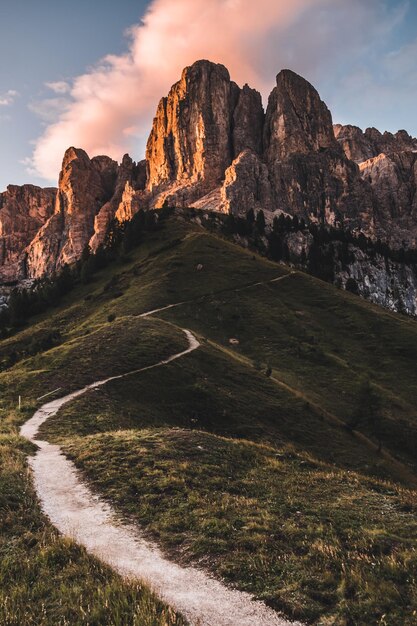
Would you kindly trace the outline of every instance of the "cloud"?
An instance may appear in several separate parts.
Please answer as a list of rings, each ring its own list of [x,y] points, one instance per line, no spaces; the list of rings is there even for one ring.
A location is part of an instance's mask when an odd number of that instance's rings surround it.
[[[343,60],[350,59],[353,65],[359,64],[369,45],[395,26],[392,9],[382,0],[294,0],[195,0],[152,0],[141,23],[132,27],[128,34],[128,49],[125,55],[109,55],[87,72],[69,83],[62,81],[48,83],[48,88],[66,99],[60,111],[56,97],[45,101],[39,111],[44,120],[57,114],[36,142],[31,164],[39,175],[50,180],[55,180],[65,149],[71,145],[83,147],[90,155],[107,154],[119,160],[126,150],[136,157],[142,157],[146,140],[158,100],[180,76],[182,68],[201,58],[223,63],[228,67],[234,80],[241,84],[247,82],[260,90],[265,98],[272,87],[275,75],[282,67],[289,67],[326,87],[328,75],[336,77],[344,69]]]
[[[8,106],[12,105],[15,100],[19,95],[19,93],[15,90],[8,90],[8,91],[2,94],[0,94],[0,106]]]
[[[66,94],[70,92],[71,86],[68,82],[64,81],[56,81],[54,82],[47,82],[46,81],[45,86],[52,91],[57,94]]]
[[[48,98],[38,101],[33,101],[28,104],[29,110],[39,117],[44,123],[49,124],[56,122],[60,119],[63,113],[69,109],[71,105],[71,101],[64,97],[56,97],[52,98]]]

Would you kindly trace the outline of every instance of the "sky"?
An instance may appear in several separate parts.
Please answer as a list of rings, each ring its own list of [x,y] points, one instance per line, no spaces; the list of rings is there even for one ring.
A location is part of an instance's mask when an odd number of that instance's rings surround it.
[[[417,136],[417,0],[236,0],[11,0],[0,0],[0,192],[9,184],[31,183],[46,186],[56,184],[64,151],[71,145],[85,149],[90,155],[107,154],[118,160],[128,151],[135,160],[143,159],[147,139],[158,101],[180,77],[182,68],[202,57],[225,64],[236,82],[241,85],[247,82],[261,92],[265,107],[277,73],[283,68],[289,68],[302,75],[314,85],[332,112],[334,122],[355,124],[363,128],[370,126],[394,132],[403,128]]]

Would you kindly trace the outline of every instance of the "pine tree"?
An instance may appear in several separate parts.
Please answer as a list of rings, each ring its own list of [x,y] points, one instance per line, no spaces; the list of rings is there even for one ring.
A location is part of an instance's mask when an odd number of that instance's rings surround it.
[[[253,208],[252,208],[248,210],[246,214],[246,220],[248,225],[251,231],[255,221],[255,214]]]
[[[270,234],[268,238],[268,255],[272,260],[277,261],[281,261],[283,257],[282,240],[279,234],[274,230]]]
[[[261,209],[257,212],[256,219],[256,228],[259,234],[263,235],[265,232],[265,226],[266,226],[264,213]]]

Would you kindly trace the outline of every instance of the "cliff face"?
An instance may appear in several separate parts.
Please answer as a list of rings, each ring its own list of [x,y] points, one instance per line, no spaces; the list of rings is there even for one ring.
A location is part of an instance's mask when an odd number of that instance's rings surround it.
[[[24,268],[22,262],[24,250],[53,212],[56,192],[55,188],[42,189],[32,185],[17,186],[9,185],[6,192],[0,194],[0,282],[14,281],[24,277]]]
[[[71,148],[65,154],[59,180],[59,186],[56,194],[54,212],[38,232],[26,249],[26,277],[37,278],[54,272],[65,264],[71,264],[80,258],[84,248],[89,244],[94,251],[103,241],[109,224],[122,202],[126,187],[131,185],[132,191],[131,202],[137,187],[144,186],[144,163],[136,165],[126,154],[120,166],[109,157],[101,156],[90,159],[83,150]]]
[[[101,207],[111,198],[117,175],[117,163],[106,157],[97,157],[91,160],[83,150],[71,148],[65,154],[59,179],[59,185],[55,203],[54,215],[46,222],[28,248],[27,255],[27,272],[29,277],[39,277],[46,273],[51,273],[66,263],[71,263],[79,259],[93,232],[95,218]]]
[[[246,85],[241,90],[231,80],[225,67],[201,60],[184,71],[181,79],[160,102],[147,147],[148,180],[147,185],[149,207],[159,207],[165,203],[181,207],[189,206],[238,214],[251,208],[269,211],[282,210],[312,220],[348,224],[353,227],[366,227],[371,234],[374,228],[374,215],[370,187],[361,179],[358,167],[346,157],[334,134],[331,115],[315,89],[305,80],[293,72],[284,69],[277,77],[277,84],[270,96],[266,116],[263,111],[260,95]]]
[[[260,94],[246,86],[241,90],[230,78],[229,73],[224,66],[205,61],[200,61],[183,71],[180,81],[172,87],[167,97],[160,100],[147,146],[146,154],[148,175],[147,180],[147,190],[150,196],[150,206],[159,207],[165,202],[179,206],[187,206],[221,185],[227,168],[242,149],[249,148],[260,151],[262,143],[263,112]]]
[[[398,247],[404,244],[414,246],[417,242],[417,223],[415,218],[417,206],[417,139],[413,138],[404,130],[398,131],[395,135],[389,132],[381,133],[376,128],[368,128],[364,133],[359,127],[336,125],[335,134],[347,157],[355,160],[359,165],[361,175],[363,179],[372,189],[375,209],[375,224],[374,235],[389,240],[392,245]]]
[[[364,133],[359,127],[348,125],[342,125],[338,124],[334,126],[334,132],[337,140],[342,147],[347,157],[358,163],[365,161],[382,153],[392,154],[390,153],[410,152],[417,151],[417,139],[410,136],[405,130],[401,130],[394,134],[387,132],[382,133],[375,128],[367,128]]]
[[[282,70],[277,77],[277,84],[269,97],[264,130],[264,140],[266,161],[272,165],[278,161],[284,160],[295,154],[309,155],[330,149],[340,152],[339,147],[334,135],[331,114],[327,107],[311,84],[290,70]]]
[[[367,300],[392,311],[404,313],[411,316],[417,317],[417,268],[388,259],[377,253],[371,256],[357,246],[348,244],[348,253],[349,261],[346,262],[346,255],[341,254],[341,245],[333,242],[333,263],[332,267],[333,283],[339,287],[346,288],[350,281],[355,287],[354,291]],[[306,260],[309,256],[313,240],[309,233],[296,232],[288,235],[286,239],[291,262],[296,266],[302,269],[308,269]]]
[[[218,184],[222,179],[226,168],[231,160],[231,152],[230,131],[234,105],[236,101],[238,89],[230,80],[229,74],[224,66],[203,62],[199,62],[183,71],[181,80],[172,87],[167,97],[160,101],[147,147],[148,177],[148,189],[152,191],[160,186],[174,181],[180,184],[200,183],[203,189],[208,189],[211,183]]]
[[[370,189],[361,179],[357,166],[347,158],[334,135],[331,114],[314,87],[291,71],[284,70],[277,77],[277,84],[269,99],[264,130],[264,159],[268,167],[273,192],[274,206],[284,211],[309,220],[331,224],[341,224],[364,228],[372,232],[374,216]]]
[[[267,166],[259,157],[256,153],[248,149],[240,153],[225,172],[225,178],[221,190],[220,203],[219,205],[222,211],[228,213],[235,213],[244,212],[250,209],[272,211],[274,206],[273,202],[272,189]]]

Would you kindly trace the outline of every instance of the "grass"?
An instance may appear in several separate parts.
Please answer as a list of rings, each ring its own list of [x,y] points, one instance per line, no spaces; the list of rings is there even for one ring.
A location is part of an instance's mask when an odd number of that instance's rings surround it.
[[[245,441],[226,439],[203,432],[180,429],[146,429],[112,432],[65,440],[64,448],[82,469],[94,487],[112,501],[125,515],[141,524],[170,552],[183,562],[196,562],[243,589],[248,590],[290,616],[321,624],[371,624],[410,625],[415,623],[417,612],[417,524],[415,499],[413,493],[380,481],[366,480],[354,473],[341,471],[287,448],[278,449]]]
[[[46,352],[20,361],[17,365],[0,375],[0,394],[2,398],[3,406],[7,407],[21,395],[25,403],[31,408],[34,404],[35,398],[61,387],[61,395],[80,388],[89,383],[151,365],[187,347],[188,343],[184,334],[170,325],[157,320],[129,317],[114,320],[114,322],[101,324],[87,333],[69,340],[61,345]]]
[[[161,317],[189,327],[222,346],[228,346],[229,338],[237,338],[240,344],[232,349],[255,363],[269,364],[274,370],[274,376],[302,394],[306,400],[317,404],[343,421],[350,421],[361,381],[366,377],[373,383],[381,399],[382,409],[380,416],[382,436],[385,447],[411,464],[415,463],[417,447],[417,402],[414,390],[417,385],[417,371],[414,364],[417,353],[417,326],[415,321],[386,313],[350,294],[342,292],[310,276],[294,273],[285,280],[203,299],[163,313]],[[370,429],[364,424],[360,426],[367,435],[372,436]]]
[[[0,625],[5,626],[161,626],[185,626],[185,621],[162,603],[142,583],[125,581],[68,539],[60,537],[41,513],[26,464],[26,455],[33,453],[33,447],[23,441],[10,424],[8,431],[0,435]]]
[[[392,473],[383,458],[351,435],[347,431],[324,420],[310,409],[303,400],[278,387],[269,379],[244,364],[231,360],[226,354],[209,344],[203,344],[198,350],[184,358],[163,367],[111,382],[97,392],[87,393],[61,409],[58,416],[47,421],[41,428],[42,437],[55,442],[69,436],[86,435],[127,428],[137,429],[174,426],[191,429],[203,429],[223,436],[243,438],[274,445],[293,444],[297,449],[310,452],[317,458],[347,469],[356,470],[386,479],[392,478]],[[323,445],[323,441],[332,441],[331,446]]]
[[[53,591],[48,620],[32,623],[111,623],[133,623],[133,597],[154,603],[146,589],[128,585],[71,543],[58,537],[39,513],[23,458],[30,450],[16,435],[16,426],[26,420],[41,402],[35,398],[60,386],[62,395],[96,380],[149,365],[185,348],[186,339],[180,328],[192,329],[202,343],[200,349],[166,366],[117,380],[68,404],[42,428],[42,435],[63,445],[100,493],[112,501],[121,513],[134,518],[178,560],[198,562],[239,587],[250,590],[284,612],[321,625],[409,624],[416,623],[415,494],[403,488],[416,482],[417,416],[416,384],[417,326],[413,320],[387,312],[311,277],[270,262],[178,219],[170,219],[163,230],[150,234],[125,264],[115,264],[98,274],[90,285],[79,285],[57,308],[31,320],[31,324],[0,344],[0,434],[7,443],[4,458],[17,456],[21,483],[13,483],[9,466],[0,490],[17,510],[8,530],[3,529],[0,574],[4,579],[16,546],[25,546],[26,527],[43,529],[25,561],[19,547],[15,564],[22,567],[14,586],[3,587],[27,620],[38,618],[49,585],[46,572],[58,572],[54,559],[41,561],[42,545],[64,565],[64,583]],[[368,425],[360,423],[357,437],[342,425],[352,416],[360,384],[367,377],[380,397],[383,450],[399,459],[397,465],[370,445],[376,437]],[[108,601],[114,609],[107,622],[80,617],[87,605],[100,612]],[[59,346],[30,355],[31,350],[51,332],[59,333]],[[41,566],[39,602],[29,609],[34,569]],[[137,317],[143,312],[180,301],[182,305],[146,319]],[[19,394],[24,400],[22,413],[13,412]],[[110,600],[93,590],[105,588],[108,580]],[[16,364],[8,368],[9,354],[18,355]],[[264,376],[268,365],[272,377]]]

